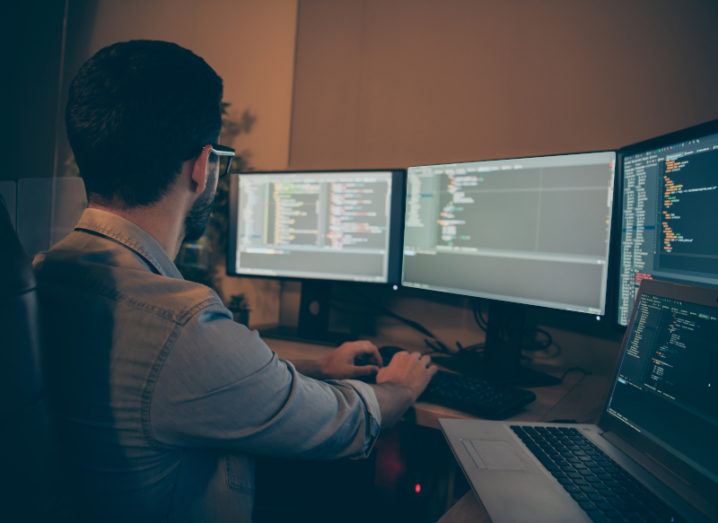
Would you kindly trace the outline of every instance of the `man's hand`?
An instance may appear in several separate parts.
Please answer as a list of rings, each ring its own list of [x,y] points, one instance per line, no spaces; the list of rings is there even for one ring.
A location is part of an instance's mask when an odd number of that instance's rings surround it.
[[[353,342],[347,342],[341,345],[321,360],[320,365],[322,377],[326,379],[338,379],[357,378],[374,374],[379,370],[379,366],[383,364],[381,356],[376,346],[372,343],[368,341],[355,341]],[[369,364],[365,365],[355,365],[355,358],[365,354],[369,356]]]
[[[419,397],[426,387],[437,370],[437,366],[431,365],[431,358],[427,355],[421,356],[419,353],[402,351],[395,354],[388,366],[380,369],[377,374],[376,379],[376,384],[391,383],[397,383],[406,387],[411,394],[414,402]]]

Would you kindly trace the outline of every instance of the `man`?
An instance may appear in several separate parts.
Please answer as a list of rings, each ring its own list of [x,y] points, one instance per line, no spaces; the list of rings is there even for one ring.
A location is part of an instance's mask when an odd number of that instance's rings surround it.
[[[55,409],[70,484],[84,518],[94,521],[244,521],[251,519],[253,495],[253,454],[323,459],[367,455],[382,426],[392,424],[415,401],[435,372],[428,358],[401,352],[384,368],[376,347],[367,342],[346,343],[318,364],[301,369],[281,360],[252,332],[231,320],[231,315],[211,289],[183,280],[173,262],[183,237],[199,237],[207,221],[218,178],[218,156],[232,153],[215,143],[220,132],[222,81],[206,62],[189,51],[169,42],[133,41],[105,47],[84,64],[71,85],[66,113],[68,136],[91,202],[72,233],[35,261],[46,322],[49,395]],[[320,378],[350,378],[377,370],[375,386],[352,380],[325,382],[305,376],[302,371]],[[354,357],[365,352],[374,356],[376,366],[354,367]]]

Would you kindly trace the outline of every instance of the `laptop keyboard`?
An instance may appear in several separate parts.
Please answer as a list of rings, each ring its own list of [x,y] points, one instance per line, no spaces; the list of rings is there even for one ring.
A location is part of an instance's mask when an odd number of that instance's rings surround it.
[[[576,429],[563,427],[511,426],[512,429],[534,455],[584,510],[594,522],[678,522],[683,520],[657,497],[610,458]]]

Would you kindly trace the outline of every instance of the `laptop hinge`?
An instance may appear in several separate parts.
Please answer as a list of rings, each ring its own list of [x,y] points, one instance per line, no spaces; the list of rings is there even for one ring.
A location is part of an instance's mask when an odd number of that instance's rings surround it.
[[[670,469],[649,453],[638,450],[635,446],[631,445],[614,432],[602,432],[601,436],[661,482],[671,490],[686,503],[703,514],[708,516],[710,520],[714,520],[716,513],[716,508],[713,501],[696,491],[695,487],[684,477]]]
[[[649,453],[640,450],[626,441],[614,432],[610,431],[601,432],[601,436],[629,457],[662,481],[669,483],[672,488],[676,488],[675,482],[685,488],[691,488],[690,482],[685,478],[666,466]]]

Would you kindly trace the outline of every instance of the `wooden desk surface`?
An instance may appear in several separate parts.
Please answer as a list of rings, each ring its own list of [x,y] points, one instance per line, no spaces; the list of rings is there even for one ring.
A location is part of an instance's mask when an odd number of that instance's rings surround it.
[[[559,386],[531,388],[538,395],[535,401],[510,419],[525,421],[575,420],[584,423],[589,423],[597,420],[602,409],[613,377],[603,374],[595,374],[585,375],[579,372],[570,372]],[[470,490],[440,518],[439,523],[490,522],[490,518],[482,503]],[[311,359],[320,357],[332,348],[293,341],[265,338],[265,342],[282,358],[290,361]],[[439,418],[454,418],[471,419],[475,416],[439,405],[420,402],[415,405],[415,424],[439,429]],[[545,360],[540,364],[535,364],[533,368],[559,376],[564,372],[566,364],[558,357],[556,360]],[[400,343],[392,336],[382,336],[382,339],[373,340],[378,346],[391,344],[401,346],[409,350],[426,351],[424,347],[409,343]]]

